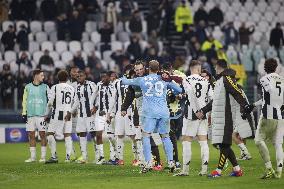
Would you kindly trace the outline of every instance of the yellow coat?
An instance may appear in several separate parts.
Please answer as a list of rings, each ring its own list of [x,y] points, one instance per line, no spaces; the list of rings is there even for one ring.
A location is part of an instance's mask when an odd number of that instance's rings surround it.
[[[182,32],[183,30],[183,25],[185,24],[189,24],[187,25],[193,24],[193,20],[191,11],[189,7],[188,6],[182,7],[184,6],[178,6],[175,12],[175,23],[177,30],[177,32]]]
[[[202,44],[201,50],[203,51],[207,51],[209,48],[210,50],[213,44],[215,45],[215,49],[218,50],[224,47],[223,46],[218,40],[215,39],[211,42],[207,40]]]

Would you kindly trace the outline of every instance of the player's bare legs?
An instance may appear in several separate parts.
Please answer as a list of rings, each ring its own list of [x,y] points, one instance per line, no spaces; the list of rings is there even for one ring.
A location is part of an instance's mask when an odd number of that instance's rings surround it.
[[[29,144],[30,148],[30,158],[24,162],[35,162],[36,158],[36,142],[35,135],[35,131],[28,131]]]
[[[208,168],[209,156],[209,149],[207,139],[207,135],[198,135],[197,137],[200,145],[201,151],[201,163],[202,161],[201,171],[199,173],[200,176],[207,175]]]
[[[124,135],[117,135],[117,140],[116,144],[117,154],[118,158],[117,156],[118,160],[119,158],[118,163],[120,165],[124,165]]]
[[[96,131],[96,147],[97,163],[95,164],[103,164],[105,161],[104,156],[103,143],[103,139],[102,134],[103,136],[103,131]]]
[[[47,138],[50,150],[51,150],[51,158],[45,162],[46,164],[53,163],[58,163],[57,155],[56,150],[56,141],[54,135],[56,133],[50,132],[47,133]]]
[[[71,137],[71,133],[64,133],[65,144],[66,152],[66,157],[65,162],[70,162],[71,159],[70,158],[73,151],[73,142]]]
[[[251,156],[245,144],[245,139],[241,139],[238,133],[234,132],[233,133],[232,138],[235,144],[238,145],[239,149],[240,147],[241,154],[240,158],[237,159],[239,160],[250,160],[251,158]]]
[[[41,139],[41,157],[40,162],[44,162],[46,157],[46,149],[47,143],[46,132],[44,131],[39,131],[39,135]]]
[[[80,132],[79,134],[80,140],[79,138],[80,143],[81,155],[82,153],[82,158],[78,158],[77,161],[77,163],[82,163],[82,164],[87,162],[87,137],[86,139],[87,133],[85,132]]]

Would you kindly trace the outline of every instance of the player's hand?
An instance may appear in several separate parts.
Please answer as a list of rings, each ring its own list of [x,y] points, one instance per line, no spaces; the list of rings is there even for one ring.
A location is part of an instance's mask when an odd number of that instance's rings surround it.
[[[93,107],[91,110],[91,114],[94,115],[95,114],[97,110],[96,107]]]
[[[198,111],[194,114],[198,117],[197,118],[201,120],[202,118],[203,120],[204,115],[202,111],[200,111],[202,110]]]
[[[183,95],[181,94],[177,94],[179,95],[176,95],[177,100],[181,100],[183,97]]]
[[[106,117],[106,121],[109,125],[111,123],[112,115],[111,117],[109,113],[107,113]]]
[[[67,112],[67,114],[64,118],[65,121],[70,121],[71,119],[71,113],[69,112]]]
[[[27,115],[22,115],[22,118],[23,122],[27,123]]]
[[[241,115],[241,116],[244,121],[247,117],[253,110],[255,106],[253,105],[247,105],[244,107],[244,111]]]
[[[125,117],[124,116],[128,113],[125,111],[121,111],[121,116]]]
[[[45,116],[44,119],[45,122],[48,123],[50,122],[50,117],[49,116]]]

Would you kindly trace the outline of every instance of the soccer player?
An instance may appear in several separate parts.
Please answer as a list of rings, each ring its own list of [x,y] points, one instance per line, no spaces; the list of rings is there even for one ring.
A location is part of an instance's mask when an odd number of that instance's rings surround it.
[[[182,113],[181,102],[180,100],[184,97],[181,95],[174,95],[174,92],[170,89],[168,89],[167,94],[167,99],[168,105],[170,112],[170,138],[173,144],[173,148],[174,160],[176,165],[176,169],[180,169],[181,165],[180,165],[178,156],[177,139],[177,133],[182,127]],[[176,70],[173,70],[172,65],[169,63],[165,64],[164,63],[163,67],[162,72],[168,72],[171,77],[175,76],[176,77],[180,77],[180,85],[182,81],[182,78],[187,77],[183,73]]]
[[[162,137],[162,140],[167,157],[169,167],[173,172],[175,165],[173,159],[173,146],[169,137],[169,112],[166,99],[167,87],[173,88],[178,93],[182,92],[181,88],[172,82],[167,82],[163,81],[161,76],[157,74],[159,70],[159,62],[155,60],[149,61],[149,75],[142,77],[131,79],[122,78],[122,84],[139,86],[142,89],[143,95],[142,113],[144,117],[143,130],[143,149],[145,160],[145,164],[140,173],[145,173],[152,169],[151,149],[150,138],[151,134],[156,130]]]
[[[47,134],[47,138],[49,146],[51,150],[51,158],[45,163],[58,163],[57,155],[56,150],[56,141],[54,135],[64,135],[65,141],[66,153],[66,157],[65,162],[70,162],[70,158],[72,150],[72,140],[71,136],[72,130],[72,120],[64,120],[64,118],[67,114],[71,114],[71,105],[73,101],[75,93],[74,92],[74,88],[70,85],[66,83],[68,79],[68,73],[64,69],[58,72],[57,76],[59,83],[51,87],[48,104],[49,109],[53,108],[52,109],[51,119],[48,125]]]
[[[43,83],[44,75],[43,71],[37,69],[33,71],[33,81],[25,86],[23,97],[22,106],[23,109],[22,114],[23,119],[26,123],[26,130],[28,133],[30,148],[30,158],[24,161],[27,163],[34,162],[36,161],[36,143],[35,132],[37,129],[41,138],[41,157],[39,162],[45,162],[46,154],[46,143],[47,145],[46,136],[46,128],[45,115],[47,107],[49,88],[46,84]]]
[[[192,152],[191,149],[191,144],[194,138],[197,137],[201,150],[201,157],[202,163],[201,170],[199,173],[200,176],[207,175],[207,171],[209,158],[209,149],[207,141],[208,127],[208,123],[205,115],[200,121],[195,114],[201,107],[203,107],[211,100],[213,95],[213,91],[211,86],[209,82],[204,78],[200,76],[201,72],[201,64],[196,60],[192,60],[189,66],[191,75],[183,79],[183,85],[185,92],[187,96],[187,101],[186,105],[187,112],[185,112],[185,117],[183,121],[182,136],[183,134],[183,167],[182,171],[174,176],[187,176],[189,173],[189,165],[191,161]]]
[[[113,84],[114,88],[114,92],[113,96],[115,104],[112,108],[114,110],[115,120],[115,134],[117,141],[117,146],[118,164],[120,165],[124,165],[124,157],[123,159],[124,151],[124,137],[127,136],[132,140],[132,149],[135,159],[133,162],[138,160],[137,153],[137,149],[135,137],[135,129],[133,125],[133,122],[131,122],[131,108],[128,108],[127,113],[127,114],[123,116],[121,114],[121,108],[122,104],[125,99],[125,96],[128,89],[128,85],[123,85],[121,79],[117,79]],[[132,65],[129,65],[125,67],[124,73],[128,76],[130,71],[132,70]]]
[[[213,100],[195,114],[200,119],[202,119],[206,113],[212,110],[212,144],[220,150],[220,154],[218,166],[216,170],[212,171],[209,177],[220,177],[225,164],[227,157],[233,166],[233,170],[229,176],[234,176],[239,177],[243,175],[243,173],[238,163],[234,153],[231,147],[232,143],[232,139],[233,127],[235,120],[236,115],[235,114],[236,108],[235,104],[239,103],[244,110],[244,112],[249,111],[251,108],[242,92],[238,87],[233,77],[235,73],[233,70],[229,69],[226,61],[222,59],[217,61],[216,67],[217,79],[214,89]]]
[[[85,72],[80,70],[78,73],[78,83],[77,87],[75,91],[75,97],[71,112],[73,115],[77,112],[78,116],[76,128],[76,131],[79,135],[80,140],[79,138],[81,152],[82,154],[81,158],[77,158],[77,163],[81,163],[82,164],[87,162],[87,131],[88,133],[89,131],[94,139],[95,133],[95,120],[92,114],[91,110],[92,110],[94,106],[94,102],[97,92],[95,83],[86,80],[86,76]],[[70,120],[71,115],[67,114],[65,117],[66,120]]]
[[[283,121],[284,117],[283,114],[284,78],[280,76],[275,72],[278,65],[276,59],[267,59],[264,64],[264,69],[267,74],[260,79],[260,84],[262,88],[262,108],[255,137],[255,143],[265,164],[266,170],[264,174],[261,178],[263,179],[276,178],[281,178],[283,166],[283,150],[282,146],[283,142],[284,128]],[[271,140],[274,145],[276,152],[277,169],[276,173],[272,167],[270,158],[269,151],[266,145],[265,140]]]
[[[114,133],[113,128],[109,127],[111,122],[109,121],[111,120],[110,116],[112,108],[114,103],[112,95],[114,90],[113,86],[110,82],[110,72],[103,72],[100,74],[101,80],[97,85],[97,96],[95,104],[95,120],[96,142],[96,164],[104,164],[105,162],[104,156],[103,145],[102,135],[104,130],[108,133]],[[112,137],[110,142],[111,146],[110,146],[112,151],[111,154],[111,159],[114,160],[115,158],[115,144]]]

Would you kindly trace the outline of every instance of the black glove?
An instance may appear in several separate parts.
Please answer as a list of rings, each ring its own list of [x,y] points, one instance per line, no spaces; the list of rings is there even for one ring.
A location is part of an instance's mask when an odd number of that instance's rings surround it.
[[[27,115],[22,115],[22,118],[23,122],[27,123]]]
[[[176,98],[177,97],[173,94],[169,94],[168,97],[168,102],[171,103],[175,102]]]
[[[255,106],[253,105],[247,105],[244,107],[244,111],[241,116],[243,120],[244,118],[244,121],[247,117],[253,110]]]

